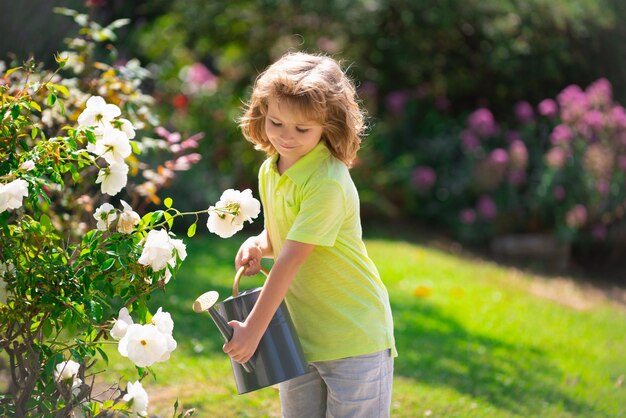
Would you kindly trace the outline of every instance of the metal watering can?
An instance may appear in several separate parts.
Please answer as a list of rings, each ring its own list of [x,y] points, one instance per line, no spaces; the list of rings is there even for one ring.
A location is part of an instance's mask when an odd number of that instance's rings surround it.
[[[248,362],[241,364],[230,359],[238,393],[243,394],[279,383],[307,373],[309,369],[303,353],[302,348],[286,305],[283,300],[274,315],[261,339],[255,354]],[[209,291],[198,297],[193,305],[193,311],[198,312],[207,311],[220,331],[226,342],[232,338],[233,330],[227,323],[232,320],[243,322],[252,310],[260,294],[261,288],[256,288],[239,293],[239,285],[240,279],[247,266],[243,266],[237,271],[233,285],[232,296],[220,303],[216,303],[220,295],[215,291]],[[269,272],[262,267],[261,271],[267,276]]]

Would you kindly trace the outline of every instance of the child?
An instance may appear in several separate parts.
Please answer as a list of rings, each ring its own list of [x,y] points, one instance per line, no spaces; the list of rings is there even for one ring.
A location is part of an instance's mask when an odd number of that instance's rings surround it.
[[[392,316],[387,292],[362,240],[358,194],[348,170],[359,148],[364,129],[363,114],[356,101],[355,89],[336,61],[329,57],[289,52],[259,76],[240,122],[244,137],[269,156],[259,170],[259,189],[265,217],[265,228],[262,233],[245,241],[236,255],[236,268],[247,265],[246,275],[257,274],[263,257],[275,258],[274,264],[253,310],[244,322],[230,321],[235,336],[223,347],[233,360],[243,363],[250,359],[272,317],[282,300],[286,302],[312,372],[279,384],[281,405],[284,417],[389,417],[395,350]]]

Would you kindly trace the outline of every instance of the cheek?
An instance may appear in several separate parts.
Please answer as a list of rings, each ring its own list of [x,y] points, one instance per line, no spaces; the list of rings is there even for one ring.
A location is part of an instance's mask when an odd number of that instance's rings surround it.
[[[271,138],[276,135],[276,128],[274,127],[269,123],[265,123],[265,132],[268,137]]]

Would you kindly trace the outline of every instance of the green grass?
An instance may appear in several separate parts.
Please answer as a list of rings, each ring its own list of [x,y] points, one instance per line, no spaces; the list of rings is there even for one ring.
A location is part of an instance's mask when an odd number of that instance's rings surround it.
[[[626,309],[597,296],[585,310],[576,309],[568,300],[556,301],[536,293],[537,283],[548,289],[565,282],[578,299],[587,297],[573,282],[536,276],[481,260],[452,254],[423,244],[379,238],[366,241],[371,256],[375,261],[390,292],[399,356],[396,360],[392,417],[626,417],[626,384],[621,384],[626,374]],[[269,417],[280,416],[277,390],[268,388],[242,396],[237,394],[228,359],[221,351],[222,340],[207,314],[196,314],[190,308],[195,297],[208,290],[218,290],[222,300],[229,295],[234,273],[233,257],[245,234],[229,240],[210,237],[198,237],[187,241],[189,256],[165,293],[156,295],[150,303],[155,309],[161,306],[173,316],[178,347],[169,361],[153,367],[159,380],[145,379],[144,384],[151,398],[150,415],[170,416],[176,399],[186,408],[195,408],[197,417]],[[126,378],[137,378],[129,361],[119,357],[111,346],[111,371],[102,380],[113,379],[121,373]],[[242,280],[241,289],[260,286],[263,276]]]

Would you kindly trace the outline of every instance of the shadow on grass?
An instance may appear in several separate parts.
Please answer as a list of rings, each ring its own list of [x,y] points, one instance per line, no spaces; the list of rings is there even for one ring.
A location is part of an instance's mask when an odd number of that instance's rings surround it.
[[[590,405],[573,398],[562,390],[564,380],[561,371],[552,365],[540,349],[507,343],[469,331],[443,311],[422,302],[395,297],[392,301],[396,330],[397,347],[400,355],[396,360],[396,374],[435,387],[449,387],[459,392],[522,416],[540,416],[545,405],[559,405],[563,411],[578,416],[604,416]],[[221,301],[230,295],[234,272],[233,262],[236,252],[245,236],[240,239],[222,240],[212,237],[200,237],[188,242],[189,257],[164,294],[156,294],[150,305],[155,310],[160,306],[172,314],[176,325],[175,334],[180,350],[190,357],[222,355],[223,340],[207,313],[197,314],[192,311],[191,306],[196,297],[209,290],[219,291]],[[262,285],[263,276],[242,279],[242,290]]]
[[[524,416],[541,416],[541,411],[548,405],[559,405],[565,411],[575,416],[604,416],[590,405],[573,398],[561,390],[564,378],[561,371],[552,365],[540,349],[521,345],[514,345],[469,331],[442,311],[421,302],[411,302],[393,301],[392,308],[394,313],[396,342],[399,353],[395,366],[396,375],[410,377],[421,383],[433,386],[448,387],[474,398],[481,399],[499,408]]]

